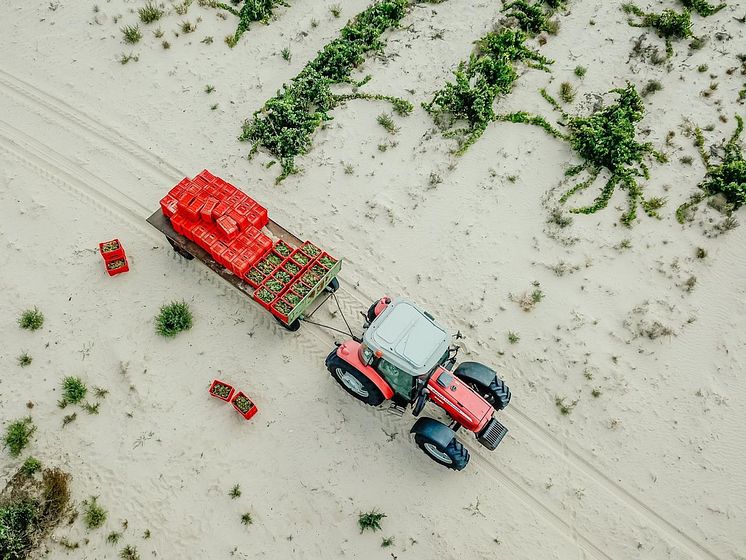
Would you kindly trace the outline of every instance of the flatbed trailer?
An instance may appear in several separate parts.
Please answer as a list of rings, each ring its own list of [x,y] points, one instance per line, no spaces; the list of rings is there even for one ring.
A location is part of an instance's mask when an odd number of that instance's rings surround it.
[[[189,260],[197,259],[255,302],[254,296],[255,288],[214,259],[209,252],[191,240],[175,231],[169,219],[158,209],[146,221],[163,234],[176,253]],[[323,304],[330,295],[338,289],[339,283],[336,277],[341,267],[341,257],[333,268],[320,279],[295,307],[285,321],[273,314],[276,320],[287,330],[294,331],[300,328],[301,319],[310,317]],[[281,240],[293,248],[297,248],[303,245],[303,241],[284,227],[269,219],[265,227],[273,237]]]

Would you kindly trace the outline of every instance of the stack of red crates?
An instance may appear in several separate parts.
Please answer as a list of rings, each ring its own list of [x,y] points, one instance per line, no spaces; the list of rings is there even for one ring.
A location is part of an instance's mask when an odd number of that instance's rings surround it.
[[[193,179],[183,178],[160,202],[163,214],[170,219],[176,233],[186,236],[210,253],[214,259],[238,276],[244,278],[249,269],[264,255],[272,249],[273,241],[260,231],[268,222],[267,210],[234,186],[204,169]]]

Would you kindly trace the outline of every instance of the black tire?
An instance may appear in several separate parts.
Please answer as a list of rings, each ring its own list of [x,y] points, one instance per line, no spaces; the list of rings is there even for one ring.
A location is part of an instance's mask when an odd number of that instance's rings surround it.
[[[379,301],[375,301],[369,308],[366,314],[366,317],[368,321],[368,323],[372,323],[375,319],[376,318],[375,309]]]
[[[185,250],[180,247],[173,241],[169,238],[166,238],[169,243],[177,254],[178,254],[188,261],[194,259],[194,255]]]
[[[339,283],[338,279],[335,277],[331,279],[331,280],[325,288],[326,292],[332,293],[336,292],[339,288]]]
[[[327,366],[331,375],[344,390],[357,399],[366,404],[372,406],[378,406],[386,400],[383,394],[374,383],[367,378],[364,374],[336,356],[332,356],[328,361]]]
[[[468,385],[476,392],[486,400],[497,410],[502,410],[507,407],[511,399],[511,394],[510,390],[503,380],[498,377],[493,370],[482,364],[474,362],[464,362],[457,367],[453,372],[455,376]]]
[[[468,450],[454,437],[448,445],[444,448],[436,444],[432,443],[426,438],[420,434],[415,434],[414,438],[416,443],[429,458],[447,468],[458,471],[464,469],[468,464],[470,457]],[[441,454],[441,456],[434,454],[433,449],[437,453]]]
[[[288,324],[282,322],[279,318],[275,317],[276,321],[285,329],[289,331],[294,332],[300,329],[301,325],[300,319],[295,319],[292,323]]]
[[[511,391],[502,379],[495,377],[488,387],[477,387],[481,395],[497,410],[502,410],[507,407],[511,399]]]

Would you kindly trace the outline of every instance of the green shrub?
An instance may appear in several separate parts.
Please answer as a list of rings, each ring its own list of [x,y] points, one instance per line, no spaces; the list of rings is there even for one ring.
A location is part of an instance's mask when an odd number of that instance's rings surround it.
[[[282,90],[243,124],[240,140],[252,142],[251,156],[261,147],[281,162],[281,174],[278,181],[297,171],[294,161],[296,156],[306,153],[310,149],[312,133],[325,121],[330,120],[329,111],[342,102],[353,99],[377,99],[391,102],[395,111],[401,114],[409,113],[413,107],[407,101],[389,96],[359,93],[337,95],[332,92],[331,85],[341,83],[352,83],[350,76],[352,70],[363,62],[365,53],[382,49],[384,44],[380,37],[385,30],[397,26],[405,14],[408,6],[407,0],[383,0],[360,13],[341,30],[340,37],[325,46],[288,85],[283,86]],[[367,82],[367,78],[355,85],[360,86]]]
[[[685,9],[680,13],[670,9],[666,9],[659,13],[646,13],[632,3],[627,3],[622,5],[623,11],[641,18],[641,22],[635,22],[631,20],[627,23],[634,27],[648,27],[654,29],[660,37],[664,38],[666,43],[666,52],[669,57],[673,54],[672,39],[682,39],[693,36],[691,27],[692,25],[689,9]]]
[[[381,530],[381,520],[386,517],[386,514],[380,512],[374,509],[368,512],[359,514],[358,523],[361,534],[366,530],[376,531]]]
[[[715,6],[704,0],[680,0],[683,5],[688,9],[696,11],[700,16],[705,17],[709,16],[717,12],[726,7],[725,2]]]
[[[723,155],[719,164],[713,164],[708,153],[704,148],[704,139],[701,129],[697,128],[695,131],[696,143],[699,149],[700,156],[707,170],[704,179],[697,185],[702,192],[692,195],[689,201],[683,204],[677,209],[676,214],[678,221],[682,223],[686,220],[688,210],[707,198],[716,195],[722,195],[725,199],[727,205],[725,211],[729,214],[746,203],[746,162],[742,149],[739,144],[739,139],[744,127],[743,117],[736,115],[737,125],[733,134],[723,147]]]
[[[551,26],[541,1],[531,4],[524,0],[516,0],[505,4],[503,9],[506,16],[515,18],[518,22],[518,27],[529,35],[535,35],[543,31],[552,31],[553,27]]]
[[[8,425],[4,441],[5,445],[9,450],[11,456],[15,457],[19,456],[21,452],[28,444],[32,435],[36,431],[36,426],[30,416],[25,418],[14,421]]]
[[[83,400],[87,393],[87,387],[80,378],[71,376],[69,376],[64,378],[62,383],[63,393],[62,400],[67,404],[76,404]]]
[[[32,536],[35,523],[40,514],[38,504],[30,500],[21,500],[0,506],[0,552],[3,560],[25,560],[28,556],[28,552],[32,546]]]
[[[19,325],[21,328],[33,331],[40,329],[43,325],[44,321],[44,314],[35,307],[32,309],[28,309],[22,313],[18,321]]]
[[[637,124],[644,117],[644,105],[633,84],[628,83],[624,89],[614,89],[610,92],[618,95],[617,102],[606,106],[588,116],[573,116],[565,113],[554,99],[542,89],[542,94],[549,103],[561,113],[568,131],[564,134],[551,127],[543,118],[520,113],[501,115],[498,119],[514,122],[524,122],[540,126],[556,137],[566,140],[584,162],[566,170],[565,175],[570,178],[585,171],[588,175],[586,179],[574,185],[560,197],[561,204],[591,186],[603,169],[608,170],[610,176],[600,193],[591,205],[572,209],[571,212],[589,214],[606,207],[617,186],[626,189],[628,194],[628,211],[623,214],[621,220],[624,225],[630,226],[636,216],[638,202],[649,216],[657,216],[657,204],[652,200],[644,200],[637,178],[648,178],[649,170],[645,160],[652,157],[661,162],[665,160],[664,156],[653,149],[651,143],[642,143],[637,140]]]
[[[180,332],[191,329],[193,322],[193,317],[191,312],[187,303],[183,301],[179,302],[175,301],[161,307],[159,314],[156,318],[156,332],[165,337],[172,337]]]
[[[30,456],[24,462],[20,470],[28,477],[33,476],[36,472],[40,470],[42,465],[40,461],[34,457]]]
[[[528,66],[546,70],[551,61],[525,46],[526,36],[523,31],[511,29],[504,30],[489,33],[479,40],[475,51],[467,61],[462,61],[454,73],[454,81],[447,83],[441,90],[437,91],[430,102],[422,105],[444,132],[444,136],[456,138],[460,145],[456,153],[461,155],[482,135],[488,124],[496,118],[493,107],[496,97],[509,92],[518,75],[514,66],[515,62],[525,61]],[[467,121],[468,127],[457,125],[458,121]]]
[[[98,528],[102,526],[106,520],[107,516],[107,512],[97,503],[97,496],[93,496],[88,500],[83,502],[84,510],[84,515],[83,517],[86,527],[90,530]]]

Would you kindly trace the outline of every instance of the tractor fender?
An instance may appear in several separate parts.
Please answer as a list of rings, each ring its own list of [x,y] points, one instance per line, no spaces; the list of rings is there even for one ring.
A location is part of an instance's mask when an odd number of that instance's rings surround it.
[[[336,350],[337,357],[347,363],[367,377],[381,392],[385,399],[389,399],[395,394],[391,387],[374,368],[364,363],[360,360],[360,343],[352,340],[348,340],[341,344]]]
[[[455,436],[455,432],[448,426],[432,418],[425,417],[418,420],[411,428],[410,433],[418,434],[423,438],[436,445],[441,449],[445,449],[451,442]]]
[[[374,316],[376,317],[381,314],[392,301],[388,296],[384,296],[375,304],[374,311]]]
[[[488,388],[496,376],[496,372],[490,368],[478,362],[466,361],[468,362],[462,362],[453,372],[454,375],[460,379],[466,382],[472,381]]]

